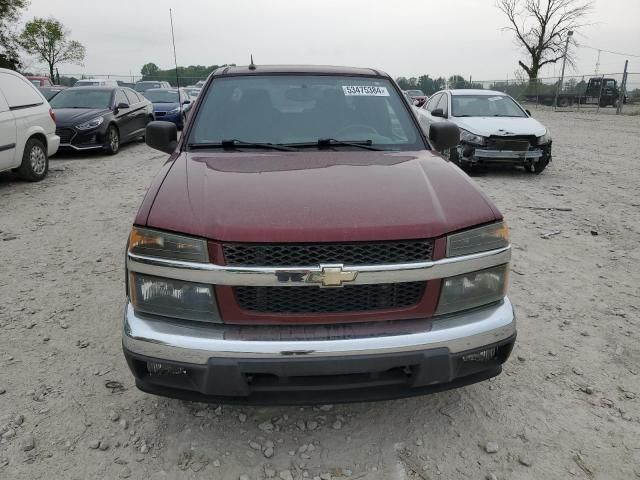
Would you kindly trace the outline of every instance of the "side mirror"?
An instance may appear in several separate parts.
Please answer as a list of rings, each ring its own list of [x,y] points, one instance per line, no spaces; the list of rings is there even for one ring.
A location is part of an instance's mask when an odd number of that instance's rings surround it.
[[[177,146],[177,125],[171,122],[159,121],[152,121],[146,126],[145,137],[146,144],[150,147],[170,154],[174,152]]]
[[[531,114],[530,110],[526,109],[525,110],[525,111],[530,118],[532,114]]]
[[[184,105],[192,103],[191,102],[191,101],[187,99],[188,100],[184,100],[183,103]]]
[[[440,151],[445,151],[460,144],[460,131],[457,125],[451,122],[438,122],[430,125],[429,134],[429,139],[435,150]]]
[[[442,109],[441,108],[437,108],[430,112],[433,117],[435,117],[446,118]]]
[[[121,102],[117,104],[116,109],[116,110],[127,109],[130,107],[129,104],[122,102]]]

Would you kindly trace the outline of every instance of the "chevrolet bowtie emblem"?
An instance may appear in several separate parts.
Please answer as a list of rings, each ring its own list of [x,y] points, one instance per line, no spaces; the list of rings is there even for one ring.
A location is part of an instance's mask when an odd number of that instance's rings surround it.
[[[342,287],[344,282],[351,282],[355,280],[358,272],[352,271],[343,271],[343,265],[339,264],[333,265],[324,265],[320,264],[321,271],[317,272],[312,272],[308,274],[305,281],[308,283],[312,283],[321,284],[322,287]]]

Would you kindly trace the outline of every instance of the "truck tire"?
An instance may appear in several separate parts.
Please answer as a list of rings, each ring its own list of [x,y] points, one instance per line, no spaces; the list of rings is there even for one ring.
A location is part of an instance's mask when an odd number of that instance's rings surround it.
[[[599,104],[600,107],[603,108],[607,107],[609,104],[609,102],[607,98],[601,98]]]
[[[23,179],[32,182],[39,181],[45,178],[48,172],[49,163],[46,148],[42,141],[32,137],[27,142],[23,153],[22,162],[20,166],[17,170],[18,175]]]

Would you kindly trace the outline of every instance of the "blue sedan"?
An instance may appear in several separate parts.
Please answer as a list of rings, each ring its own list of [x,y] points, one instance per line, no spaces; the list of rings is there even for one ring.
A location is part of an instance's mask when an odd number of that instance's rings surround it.
[[[182,89],[153,88],[144,92],[145,97],[151,101],[153,105],[154,116],[155,120],[169,121],[176,124],[179,129],[183,128],[186,119],[192,104],[188,94]]]

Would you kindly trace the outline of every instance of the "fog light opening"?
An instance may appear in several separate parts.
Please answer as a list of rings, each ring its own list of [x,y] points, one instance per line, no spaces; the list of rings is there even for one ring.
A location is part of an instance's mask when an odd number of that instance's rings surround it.
[[[487,362],[495,359],[498,351],[497,347],[493,347],[491,348],[487,349],[471,354],[465,355],[461,358],[463,362]]]
[[[146,365],[148,371],[150,375],[159,376],[176,375],[180,375],[187,374],[187,370],[183,368],[156,362],[147,362]]]

